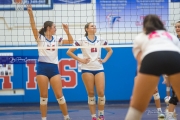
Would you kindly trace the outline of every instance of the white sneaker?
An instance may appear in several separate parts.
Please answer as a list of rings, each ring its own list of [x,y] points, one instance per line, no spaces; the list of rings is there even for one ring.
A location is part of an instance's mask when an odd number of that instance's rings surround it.
[[[174,118],[174,115],[167,115],[165,120],[177,120],[175,116]]]
[[[158,113],[158,118],[165,118],[165,115],[162,113]]]
[[[65,119],[63,120],[72,120],[69,118]]]

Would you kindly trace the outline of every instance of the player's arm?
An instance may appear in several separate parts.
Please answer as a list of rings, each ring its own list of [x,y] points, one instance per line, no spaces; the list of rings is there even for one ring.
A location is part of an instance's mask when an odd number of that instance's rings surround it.
[[[137,61],[137,75],[140,69],[141,63],[141,53],[140,51],[137,55],[136,59]]]
[[[137,77],[141,66],[141,58],[140,60],[141,56],[141,52],[139,52],[136,58],[137,64],[137,65],[136,75],[134,79],[135,81]]]
[[[64,31],[65,31],[68,38],[67,39],[63,39],[62,42],[62,44],[73,44],[73,38],[70,32],[69,33],[69,28],[67,24],[62,24]]]
[[[107,47],[105,48],[107,52],[107,53],[105,57],[102,61],[102,63],[105,63],[111,56],[113,52],[114,51],[110,48],[112,47]]]
[[[139,33],[141,34],[138,34],[133,42],[133,53],[135,58],[137,62],[137,75],[140,69],[141,63],[141,54],[142,56],[141,47],[144,40],[143,38],[147,36],[144,35],[144,33]]]
[[[71,48],[67,51],[67,55],[81,63],[86,64],[91,60],[88,59],[82,59],[75,55],[74,52],[77,48]]]
[[[39,33],[36,27],[35,20],[34,22],[34,17],[32,9],[32,6],[31,5],[27,5],[27,8],[30,20],[30,24],[33,32],[34,37],[37,42],[39,34]]]
[[[81,61],[79,57],[74,54],[74,51],[77,49],[75,48],[70,48],[69,50],[68,48],[67,55],[74,59],[78,61]]]

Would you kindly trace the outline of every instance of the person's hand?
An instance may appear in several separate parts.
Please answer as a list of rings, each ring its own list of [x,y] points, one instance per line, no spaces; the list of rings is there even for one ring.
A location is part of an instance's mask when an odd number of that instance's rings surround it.
[[[69,32],[69,28],[67,24],[62,24],[62,26],[65,32],[68,33]]]
[[[90,62],[90,58],[84,58],[86,59],[82,59],[78,62],[85,64],[89,63]]]
[[[103,59],[99,58],[98,57],[98,62],[101,64],[105,63],[105,61]]]
[[[28,12],[31,12],[32,10],[32,6],[33,5],[29,4],[27,6],[26,4]]]

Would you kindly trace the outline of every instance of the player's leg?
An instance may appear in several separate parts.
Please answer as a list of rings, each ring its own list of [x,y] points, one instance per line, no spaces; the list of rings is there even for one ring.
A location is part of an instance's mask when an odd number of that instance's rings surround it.
[[[166,85],[166,98],[165,96],[164,100],[167,106],[165,112],[166,116],[168,113],[168,111],[169,101],[171,97],[170,94],[170,90],[171,88],[169,80],[167,75],[163,75],[163,80],[164,78],[163,83],[164,84]]]
[[[162,111],[161,106],[160,96],[158,90],[157,86],[156,88],[153,95],[155,103],[157,110],[158,114],[158,118],[165,118],[165,116]]]
[[[98,120],[104,120],[104,113],[105,99],[104,91],[105,87],[105,79],[104,72],[100,72],[96,74],[95,77],[95,84],[98,96]]]
[[[130,107],[126,116],[125,120],[140,120],[144,111],[145,111],[148,106],[148,105],[153,94],[155,89],[158,84],[159,78],[158,76],[151,75],[139,73],[138,74],[135,81],[133,91],[133,95],[131,99],[130,106]]]
[[[180,79],[179,81],[180,75],[180,58],[179,53],[176,53],[176,56],[174,53],[172,57],[168,57],[172,59],[168,59],[169,61],[169,66],[170,64],[168,71],[169,69],[168,73],[168,77],[171,87],[172,85],[173,95],[169,101],[170,104],[172,104],[176,105],[178,101],[179,99],[180,101],[180,89],[179,84],[180,86]],[[172,115],[174,111],[174,108],[175,106],[170,105],[168,109],[168,112],[171,112],[170,114]],[[169,113],[168,114],[169,117]],[[167,57],[167,54],[166,55]]]
[[[57,100],[59,104],[59,106],[61,110],[64,117],[64,120],[69,120],[70,119],[68,114],[67,105],[65,99],[63,95],[62,88],[61,76],[59,74],[54,76],[50,79],[50,83],[51,85]]]
[[[170,97],[170,88],[171,86],[167,75],[163,75],[164,82],[162,82],[166,84],[166,96]]]
[[[169,120],[176,120],[176,115],[175,108],[178,102],[177,96],[176,96],[174,91],[172,88],[172,96],[169,101],[168,113],[167,114],[166,119]]]
[[[176,93],[178,99],[180,99],[180,89],[179,84],[180,86],[180,79],[179,81],[180,75],[180,73],[176,73],[178,74],[174,74],[169,76],[169,80],[175,93]]]
[[[92,118],[92,120],[96,120],[96,103],[94,91],[95,78],[93,74],[89,72],[83,72],[82,74],[82,78],[88,95],[88,103]]]
[[[42,119],[42,120],[46,120],[47,113],[47,109],[48,95],[48,84],[49,80],[48,77],[47,77],[43,75],[37,75],[36,77],[39,90],[40,94],[40,108]]]
[[[177,106],[171,103],[169,103],[168,111],[166,115],[166,120],[176,120],[177,118],[176,119],[177,113],[176,115],[175,108]]]

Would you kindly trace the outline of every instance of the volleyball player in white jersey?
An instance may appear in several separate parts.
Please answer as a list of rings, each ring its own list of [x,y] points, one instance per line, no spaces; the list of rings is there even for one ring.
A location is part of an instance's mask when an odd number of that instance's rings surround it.
[[[56,32],[56,28],[55,24],[51,21],[47,21],[44,23],[44,27],[38,32],[37,28],[36,27],[33,14],[31,5],[27,5],[27,9],[29,14],[31,27],[36,41],[38,45],[38,47],[42,47],[39,49],[38,48],[39,56],[39,57],[37,65],[37,74],[36,78],[39,89],[40,95],[40,108],[42,119],[42,120],[46,120],[47,112],[48,92],[48,83],[49,81],[51,85],[57,100],[59,104],[60,109],[62,110],[62,114],[64,115],[64,120],[70,120],[68,113],[67,108],[66,102],[62,92],[62,88],[61,77],[59,73],[58,66],[58,51],[57,47],[58,45],[67,44],[71,44],[73,43],[73,39],[69,31],[68,25],[63,24],[63,28],[67,35],[68,39],[56,38],[58,37],[53,36]],[[52,48],[55,47],[57,48]]]
[[[106,47],[107,53],[104,59],[101,59],[101,48],[99,47],[95,47],[98,46],[107,45],[107,41],[98,36],[95,35],[96,31],[96,26],[92,23],[90,22],[85,25],[85,33],[86,31],[85,37],[82,38],[76,41],[75,42],[74,46],[87,46],[87,48],[83,48],[81,49],[83,56],[83,58],[81,58],[77,57],[73,52],[77,49],[75,48],[70,48],[67,52],[68,55],[83,64],[82,65],[81,70],[82,68],[82,78],[85,85],[88,96],[88,101],[90,112],[91,112],[92,120],[96,120],[96,103],[95,98],[94,87],[96,87],[98,98],[98,120],[104,120],[104,113],[105,97],[104,93],[105,81],[103,63],[104,63],[109,59],[112,54],[113,51],[112,50],[110,47]]]
[[[178,21],[177,23],[176,21],[175,28],[176,31],[177,37],[180,41],[180,21]]]
[[[135,38],[133,46],[133,53],[136,59],[139,53],[142,53],[140,57],[141,64],[137,66],[139,66],[137,78],[136,78],[133,91],[133,95],[131,100],[129,109],[126,116],[125,120],[140,120],[142,116],[143,113],[147,107],[149,103],[154,90],[158,84],[159,80],[159,78],[162,74],[166,74],[169,76],[169,80],[179,99],[180,97],[180,79],[179,81],[180,75],[180,56],[179,41],[176,36],[167,32],[162,22],[157,15],[148,15],[144,18],[143,25],[143,32],[141,33]]]
[[[172,90],[172,96],[170,97],[166,96],[165,99],[168,103],[167,111],[166,120],[176,120],[177,119],[176,116],[177,115],[176,112],[175,108],[177,104],[179,101],[177,98],[177,97],[173,89]],[[179,40],[180,42],[180,21],[179,21],[175,23],[175,29],[177,36],[177,37]],[[164,76],[164,81],[166,84],[166,85],[170,87],[170,85],[168,76],[166,76],[165,78]]]

